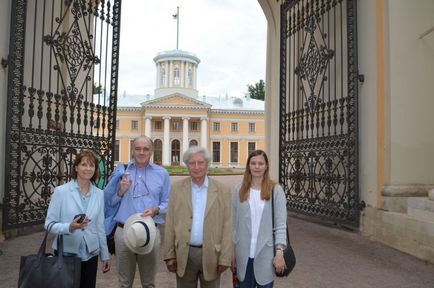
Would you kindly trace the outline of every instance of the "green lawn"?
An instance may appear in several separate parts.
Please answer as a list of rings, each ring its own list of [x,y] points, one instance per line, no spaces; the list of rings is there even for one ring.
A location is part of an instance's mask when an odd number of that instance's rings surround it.
[[[244,169],[240,169],[222,168],[210,168],[212,167],[208,168],[208,174],[211,175],[240,175],[244,174]],[[183,166],[163,166],[168,172],[171,175],[188,175],[188,172],[187,167]]]

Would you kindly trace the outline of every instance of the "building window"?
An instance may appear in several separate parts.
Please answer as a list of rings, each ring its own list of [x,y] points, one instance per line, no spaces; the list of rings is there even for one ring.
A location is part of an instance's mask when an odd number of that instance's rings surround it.
[[[196,146],[198,146],[198,142],[197,141],[193,139],[193,141],[192,139],[189,143],[189,147]]]
[[[154,126],[155,124],[155,130],[161,130],[162,128],[162,121],[155,121],[154,124],[155,122]]]
[[[180,82],[179,72],[179,68],[177,67],[175,67],[174,72],[174,84],[179,84]]]
[[[172,165],[179,165],[180,157],[180,141],[176,139],[172,141],[172,154],[171,159]]]
[[[212,145],[212,162],[216,163],[220,163],[220,142],[213,142]]]
[[[132,155],[134,150],[134,139],[131,139],[130,142],[130,155]]]
[[[248,142],[248,155],[249,155],[254,151],[256,150],[256,142]]]
[[[116,120],[116,124],[114,125],[116,125],[116,129],[119,129],[120,121],[121,120]]]
[[[165,68],[163,68],[161,69],[160,78],[160,86],[164,85],[165,83]]]
[[[198,131],[198,123],[196,122],[191,122],[190,126],[191,125],[190,129],[191,127],[191,131]]]
[[[193,83],[193,77],[192,70],[190,67],[188,70],[188,84],[191,86]]]
[[[213,130],[216,131],[220,131],[220,122],[214,122],[213,125]]]
[[[237,132],[238,130],[238,123],[234,122],[232,122],[231,125],[231,131],[233,132]]]
[[[249,132],[255,132],[256,129],[255,124],[256,123],[249,123]]]
[[[159,165],[163,164],[162,163],[162,142],[160,139],[156,139],[154,142],[154,143],[153,162]]]
[[[238,163],[238,142],[230,142],[230,162],[233,163]]]
[[[120,150],[119,144],[120,146],[120,142],[119,140],[115,140],[115,144],[113,156],[114,157],[114,161],[120,161],[120,152],[119,148]]]
[[[180,122],[176,121],[174,121],[173,124],[173,130],[178,130],[180,127]]]
[[[131,123],[131,129],[134,130],[138,130],[138,120],[132,120]]]

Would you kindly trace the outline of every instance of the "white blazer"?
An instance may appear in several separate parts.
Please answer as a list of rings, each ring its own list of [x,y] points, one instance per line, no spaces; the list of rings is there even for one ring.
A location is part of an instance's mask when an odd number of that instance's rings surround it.
[[[244,281],[248,261],[250,253],[250,246],[252,234],[251,215],[250,210],[249,201],[240,202],[239,196],[239,192],[241,185],[237,185],[234,190],[232,196],[232,232],[237,268],[237,275],[240,281]],[[260,224],[259,229],[254,260],[254,273],[256,280],[260,285],[264,285],[273,281],[275,276],[275,272],[273,264],[274,253],[272,227],[272,218],[271,201],[266,201],[264,207]],[[281,244],[286,246],[286,224],[287,220],[286,199],[284,192],[280,185],[274,186],[274,206],[276,237],[276,244]]]
[[[73,180],[55,188],[54,193],[52,194],[45,222],[45,230],[49,224],[53,221],[59,222],[52,226],[51,232],[57,234],[63,234],[64,252],[73,253],[78,253],[79,246],[84,239],[87,250],[91,253],[99,251],[99,254],[102,261],[109,260],[110,258],[107,246],[104,225],[104,194],[102,190],[91,184],[89,192],[90,196],[88,207],[86,211],[84,210],[78,189],[77,181]],[[76,214],[85,213],[87,217],[91,220],[84,230],[79,229],[75,230],[71,233],[68,229]],[[52,249],[57,249],[57,241],[53,241]]]

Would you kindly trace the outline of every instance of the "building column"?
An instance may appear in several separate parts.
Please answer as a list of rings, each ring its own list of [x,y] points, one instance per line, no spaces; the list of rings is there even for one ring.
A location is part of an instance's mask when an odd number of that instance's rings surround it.
[[[158,89],[160,86],[160,81],[161,77],[160,72],[161,74],[160,64],[158,63],[156,63],[157,76],[156,79],[156,88]]]
[[[173,71],[173,61],[169,61],[169,65],[168,78],[168,86],[165,88],[169,87],[173,87],[174,82]]]
[[[163,152],[162,159],[163,165],[171,166],[170,156],[171,155],[170,150],[170,133],[169,135],[170,129],[170,121],[171,117],[166,117],[163,117],[164,121],[164,125],[163,142],[163,149],[162,154]]]
[[[151,122],[152,116],[145,116],[145,136],[147,136],[151,138]]]
[[[201,141],[200,145],[205,148],[207,148],[207,130],[208,126],[207,124],[208,118],[204,117],[202,118],[201,119]]]
[[[169,66],[167,60],[165,63],[165,72],[164,87],[165,88],[169,87]],[[160,88],[159,86],[158,88]]]
[[[189,88],[188,83],[188,74],[189,64],[185,61],[184,60],[185,65],[184,63],[184,86],[185,88]]]
[[[189,139],[188,135],[189,131],[189,117],[182,117],[183,123],[183,132],[182,149],[182,153],[183,153],[188,149],[189,145]]]
[[[195,65],[193,65],[192,70],[192,75],[193,79],[192,84],[193,82],[193,87],[191,88],[197,89],[197,66]]]

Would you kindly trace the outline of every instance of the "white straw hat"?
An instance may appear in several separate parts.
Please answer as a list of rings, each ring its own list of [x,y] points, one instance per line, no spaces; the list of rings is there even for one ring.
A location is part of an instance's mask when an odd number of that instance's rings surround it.
[[[155,224],[152,217],[148,216],[144,217],[140,216],[140,213],[138,213],[130,216],[127,220],[124,225],[124,241],[127,247],[133,252],[137,254],[148,254],[153,248],[157,232]]]

